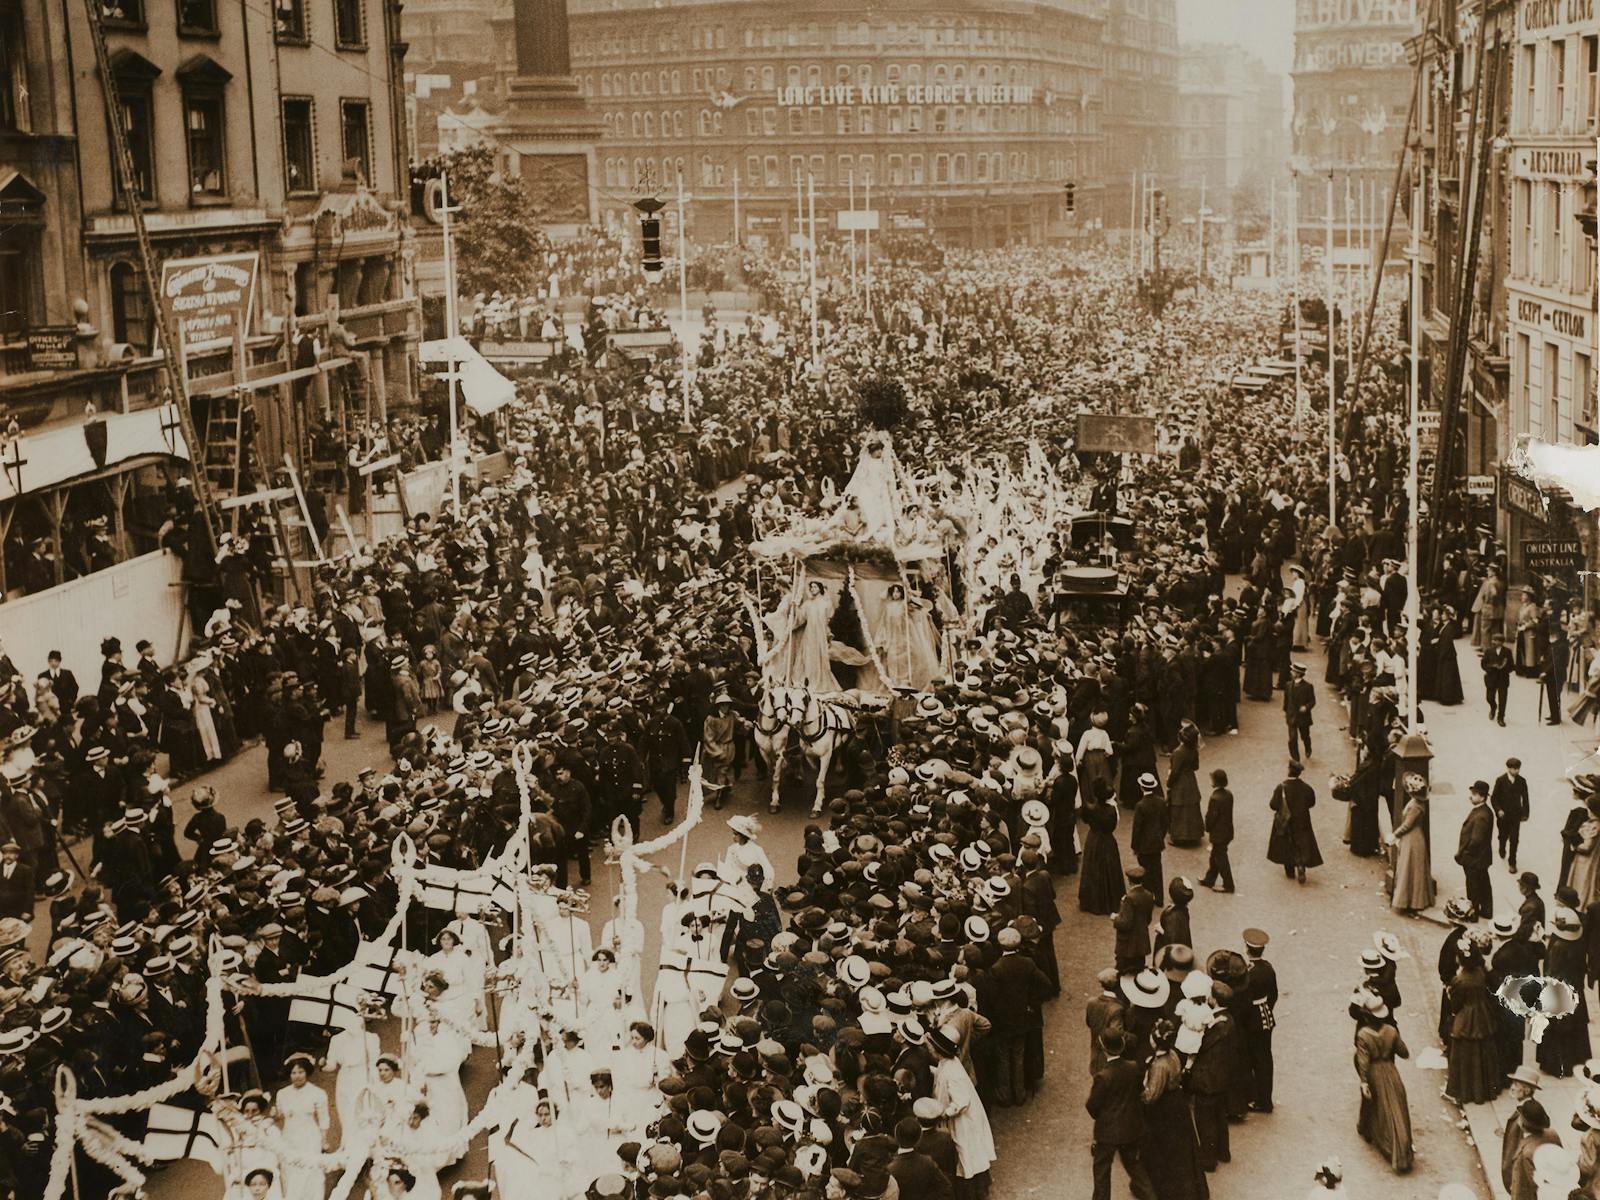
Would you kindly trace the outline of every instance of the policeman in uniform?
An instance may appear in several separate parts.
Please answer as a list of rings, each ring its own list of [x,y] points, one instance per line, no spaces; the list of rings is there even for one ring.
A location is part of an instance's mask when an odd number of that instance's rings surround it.
[[[1269,941],[1268,933],[1257,928],[1248,928],[1242,934],[1247,960],[1246,990],[1249,1003],[1243,1013],[1242,1025],[1252,1082],[1249,1107],[1254,1111],[1269,1113],[1273,1110],[1273,1090],[1274,1068],[1272,1038],[1275,1021],[1274,1011],[1278,998],[1278,984],[1275,969],[1264,957],[1264,950]]]

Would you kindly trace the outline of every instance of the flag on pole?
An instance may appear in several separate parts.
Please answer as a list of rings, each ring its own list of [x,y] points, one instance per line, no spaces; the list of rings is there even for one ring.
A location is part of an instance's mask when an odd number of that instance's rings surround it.
[[[359,1003],[362,992],[350,985],[337,984],[306,995],[292,997],[287,1016],[288,1021],[313,1025],[323,1029],[332,1028],[342,1029],[362,1027],[364,1023]]]
[[[401,993],[402,989],[398,968],[402,960],[403,951],[399,948],[375,942],[362,941],[358,946],[355,958],[355,968],[352,978],[352,985],[363,992],[395,997]]]
[[[224,1175],[224,1164],[232,1142],[222,1122],[208,1111],[199,1111],[158,1102],[148,1110],[149,1121],[142,1145],[152,1158],[162,1162],[193,1159],[206,1163],[218,1175]]]

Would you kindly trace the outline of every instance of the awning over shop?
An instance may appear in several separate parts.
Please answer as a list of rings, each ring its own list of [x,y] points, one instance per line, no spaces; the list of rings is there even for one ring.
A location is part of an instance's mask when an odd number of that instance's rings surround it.
[[[463,398],[474,412],[484,415],[494,412],[515,398],[515,386],[462,337],[425,341],[419,348],[419,361],[424,364],[447,366],[452,360],[457,362]]]
[[[0,501],[50,488],[138,458],[160,456],[189,460],[190,454],[174,405],[168,404],[152,409],[123,414],[109,412],[79,424],[24,434],[0,448]]]

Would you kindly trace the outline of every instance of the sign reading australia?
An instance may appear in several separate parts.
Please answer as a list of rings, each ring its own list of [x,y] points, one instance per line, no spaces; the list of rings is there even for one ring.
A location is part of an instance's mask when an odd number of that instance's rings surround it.
[[[789,107],[875,105],[1005,104],[1016,105],[1033,103],[1034,89],[1029,85],[983,84],[928,85],[916,84],[890,84],[858,86],[851,84],[783,87],[777,90],[777,105]]]

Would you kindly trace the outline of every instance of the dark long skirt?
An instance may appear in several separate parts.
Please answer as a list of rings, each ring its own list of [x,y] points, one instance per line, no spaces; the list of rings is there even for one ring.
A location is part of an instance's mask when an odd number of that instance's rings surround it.
[[[1146,1109],[1146,1132],[1141,1144],[1141,1157],[1147,1168],[1159,1200],[1207,1200],[1210,1193],[1205,1173],[1199,1164],[1197,1135],[1189,1097],[1182,1092],[1169,1090]]]

